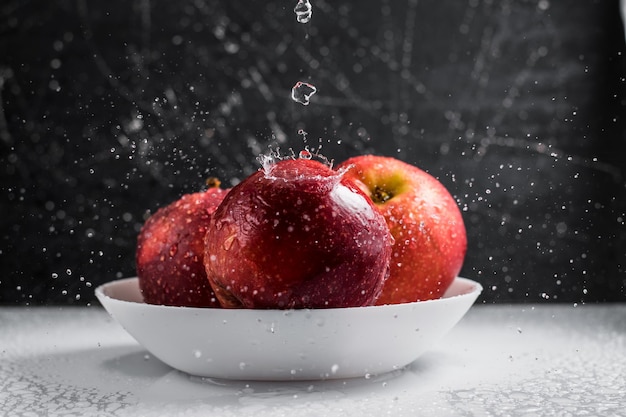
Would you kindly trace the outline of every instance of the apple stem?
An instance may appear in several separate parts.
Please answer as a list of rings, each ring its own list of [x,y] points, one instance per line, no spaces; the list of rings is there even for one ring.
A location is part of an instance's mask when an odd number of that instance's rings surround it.
[[[208,187],[209,188],[219,188],[221,184],[221,181],[216,177],[210,177],[206,179],[206,184]]]
[[[376,203],[384,203],[391,199],[393,196],[391,193],[384,189],[378,186],[376,186],[373,191],[372,196],[372,200]]]

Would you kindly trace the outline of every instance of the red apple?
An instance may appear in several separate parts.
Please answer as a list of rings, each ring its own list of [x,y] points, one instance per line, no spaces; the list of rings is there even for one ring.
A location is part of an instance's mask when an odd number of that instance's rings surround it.
[[[207,279],[203,264],[204,246],[204,238],[211,216],[228,191],[214,186],[206,191],[186,195],[165,207],[161,208],[146,221],[139,234],[136,252],[136,268],[141,292],[146,303],[153,304],[194,307],[220,307]]]
[[[390,275],[377,302],[378,305],[401,303],[440,298],[458,274],[462,266],[467,248],[466,232],[461,213],[455,200],[444,186],[436,179],[423,170],[394,158],[368,155],[352,157],[338,166],[337,170],[346,170],[344,176],[356,181],[360,187],[373,201],[386,220],[394,239],[390,268]]]
[[[205,264],[208,278],[222,306],[233,308],[286,309],[347,307],[371,305],[379,295],[388,273],[388,266],[391,253],[391,237],[383,216],[378,212],[371,201],[354,183],[318,161],[306,159],[285,159],[264,168],[245,179],[231,190],[214,214],[205,239]]]

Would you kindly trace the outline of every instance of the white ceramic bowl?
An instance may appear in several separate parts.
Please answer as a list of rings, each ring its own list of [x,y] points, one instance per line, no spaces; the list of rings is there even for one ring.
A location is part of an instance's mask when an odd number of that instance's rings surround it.
[[[152,305],[143,302],[136,278],[128,278],[101,285],[95,290],[96,296],[113,318],[150,353],[172,367],[196,376],[246,380],[308,380],[357,377],[379,374],[404,367],[415,360],[450,330],[466,313],[482,291],[480,283],[457,277],[442,299],[403,304],[367,307],[303,310],[267,310],[195,308]]]

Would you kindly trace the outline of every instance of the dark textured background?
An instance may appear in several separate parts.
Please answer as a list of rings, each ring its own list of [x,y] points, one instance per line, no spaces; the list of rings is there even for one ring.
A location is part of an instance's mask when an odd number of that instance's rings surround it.
[[[624,35],[616,1],[421,1],[313,1],[313,20],[305,26],[296,22],[292,4],[284,1],[153,0],[69,1],[7,0],[0,7],[0,304],[87,304],[94,301],[93,290],[100,283],[134,274],[135,237],[148,212],[202,186],[206,177],[217,174],[228,186],[259,168],[255,158],[273,146],[298,150],[307,145],[338,161],[363,152],[392,155],[422,167],[438,177],[458,199],[468,228],[469,250],[462,274],[484,284],[483,302],[585,302],[626,300],[625,79]],[[289,99],[291,86],[298,80],[311,81],[319,90],[307,108]]]

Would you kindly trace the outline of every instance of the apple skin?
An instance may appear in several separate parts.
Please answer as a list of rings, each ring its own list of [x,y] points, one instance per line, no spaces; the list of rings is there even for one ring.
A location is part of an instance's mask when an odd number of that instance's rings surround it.
[[[421,169],[394,158],[370,155],[363,155],[348,159],[335,168],[339,170],[345,170],[345,176],[357,182],[362,190],[371,198],[386,220],[394,240],[390,265],[390,274],[376,305],[403,303],[440,298],[459,273],[464,260],[467,248],[467,236],[461,213],[455,200],[445,187],[435,178]]]
[[[204,252],[204,239],[212,214],[229,190],[213,187],[205,191],[185,195],[169,205],[161,208],[148,219],[139,233],[136,252],[136,267],[140,289],[146,303],[151,304],[192,307],[221,307],[218,302],[206,277],[203,260]]]
[[[256,172],[232,188],[212,217],[210,227],[205,238],[205,265],[208,278],[222,306],[226,308],[284,309],[352,307],[372,305],[380,293],[388,272],[392,239],[385,221],[367,196],[352,182],[318,161],[301,158],[282,160]]]

